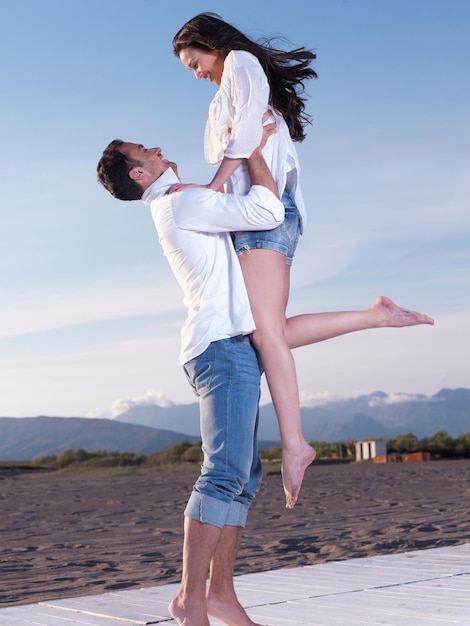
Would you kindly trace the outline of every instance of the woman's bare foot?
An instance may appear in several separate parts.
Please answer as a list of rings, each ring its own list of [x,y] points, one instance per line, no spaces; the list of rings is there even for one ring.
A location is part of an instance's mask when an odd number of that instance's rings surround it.
[[[392,300],[384,296],[379,296],[370,308],[377,314],[377,327],[404,327],[423,324],[434,325],[434,320],[429,316],[397,306]]]
[[[284,490],[286,498],[286,508],[293,509],[298,498],[306,468],[314,461],[316,454],[315,449],[306,442],[304,442],[300,451],[295,454],[288,453],[284,448],[282,452],[282,459],[281,472]]]
[[[251,620],[244,609],[235,596],[221,598],[217,598],[208,594],[207,599],[207,607],[209,615],[216,618],[229,626],[261,626]]]
[[[191,603],[185,603],[179,594],[170,602],[168,609],[171,615],[177,622],[181,626],[210,626],[210,625],[207,613],[207,608],[204,602],[198,602],[191,607]]]

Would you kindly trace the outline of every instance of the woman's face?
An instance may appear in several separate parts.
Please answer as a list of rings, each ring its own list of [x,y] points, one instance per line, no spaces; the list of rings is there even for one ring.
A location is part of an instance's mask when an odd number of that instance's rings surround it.
[[[187,68],[193,72],[197,80],[204,79],[208,80],[216,85],[220,85],[222,76],[225,58],[225,53],[221,51],[216,50],[208,52],[193,47],[189,47],[182,50],[179,55],[181,61]]]

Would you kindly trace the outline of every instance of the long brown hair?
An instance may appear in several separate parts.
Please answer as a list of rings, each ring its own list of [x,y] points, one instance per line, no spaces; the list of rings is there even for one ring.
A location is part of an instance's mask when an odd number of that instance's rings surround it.
[[[303,47],[287,51],[273,47],[273,42],[282,38],[274,37],[254,41],[213,13],[201,13],[190,20],[180,29],[173,39],[173,52],[177,57],[183,49],[190,47],[206,51],[219,50],[228,53],[232,50],[242,50],[250,52],[257,57],[268,79],[270,87],[270,104],[285,118],[293,141],[301,141],[306,137],[305,126],[311,123],[311,117],[305,113],[304,80],[317,77],[316,72],[309,66],[316,57],[315,53]]]

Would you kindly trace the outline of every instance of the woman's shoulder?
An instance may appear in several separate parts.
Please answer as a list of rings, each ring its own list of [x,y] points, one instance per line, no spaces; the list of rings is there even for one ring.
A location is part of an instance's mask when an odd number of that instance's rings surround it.
[[[244,50],[233,50],[229,52],[226,58],[226,62],[234,68],[240,67],[251,66],[256,66],[261,68],[259,61],[256,56],[249,52]]]

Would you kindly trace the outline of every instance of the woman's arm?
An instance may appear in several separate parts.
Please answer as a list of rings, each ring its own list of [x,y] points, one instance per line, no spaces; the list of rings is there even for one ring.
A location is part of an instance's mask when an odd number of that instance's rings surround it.
[[[218,169],[211,182],[209,183],[208,188],[218,191],[223,191],[223,186],[240,164],[244,160],[241,158],[235,159],[224,157]]]
[[[248,58],[239,51],[232,51],[227,58],[224,70],[224,79],[227,83],[227,88],[224,95],[230,94],[230,106],[233,115],[229,131],[230,135],[230,140],[225,150],[224,157],[210,183],[205,185],[187,184],[172,185],[168,193],[190,187],[200,186],[217,191],[223,191],[223,187],[243,160],[250,157],[261,141],[263,134],[262,124],[268,120],[271,114],[266,111],[269,97],[269,87],[266,76],[258,61],[250,54]]]

